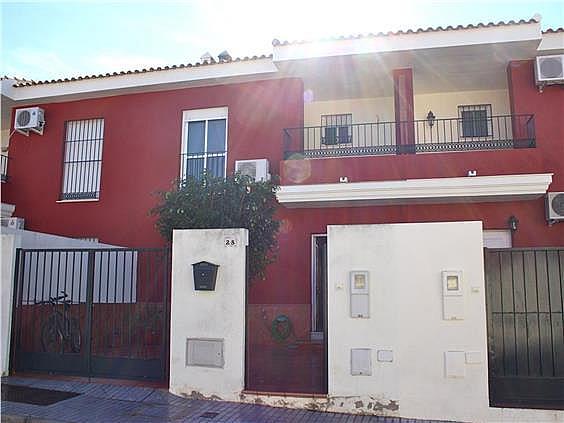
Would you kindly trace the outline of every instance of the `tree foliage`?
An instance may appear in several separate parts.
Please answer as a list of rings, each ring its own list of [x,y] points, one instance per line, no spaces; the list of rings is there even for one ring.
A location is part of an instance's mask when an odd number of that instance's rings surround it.
[[[248,253],[249,277],[252,279],[264,277],[264,272],[267,265],[272,262],[277,244],[276,239],[280,223],[274,217],[278,203],[275,194],[277,186],[273,181],[256,182],[247,176],[236,174],[222,179],[205,174],[199,179],[191,177],[177,185],[170,191],[160,193],[160,203],[150,212],[157,217],[157,227],[162,236],[171,241],[173,229],[247,228],[249,232],[249,248]]]

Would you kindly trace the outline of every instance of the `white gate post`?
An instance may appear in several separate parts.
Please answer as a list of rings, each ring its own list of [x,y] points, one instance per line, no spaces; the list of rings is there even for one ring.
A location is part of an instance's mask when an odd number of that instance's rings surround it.
[[[173,236],[170,342],[170,391],[174,394],[200,396],[225,400],[236,400],[244,388],[246,264],[246,247],[248,243],[248,231],[244,229],[202,229],[200,230],[175,230]],[[218,265],[215,289],[211,291],[195,290],[193,264],[204,261]]]

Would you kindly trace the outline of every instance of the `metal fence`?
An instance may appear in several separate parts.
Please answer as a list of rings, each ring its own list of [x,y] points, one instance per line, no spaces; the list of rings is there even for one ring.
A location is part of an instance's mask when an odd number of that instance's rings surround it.
[[[119,249],[18,249],[16,272],[14,305],[13,358],[14,368],[19,371],[37,371],[107,377],[140,378],[163,380],[167,378],[168,360],[169,296],[170,282],[170,251],[166,249]]]
[[[524,148],[535,146],[534,115],[505,115],[503,116],[490,116],[485,119],[449,118],[445,119],[419,120],[404,122],[384,122],[362,123],[338,126],[317,126],[293,128],[287,128],[283,131],[285,154],[286,158],[304,158],[372,155],[477,150]],[[398,133],[402,134],[402,142],[398,142]]]
[[[486,250],[485,256],[490,378],[490,398],[492,405],[560,408],[564,408],[564,332],[563,307],[564,285],[564,248],[537,249],[524,249]]]

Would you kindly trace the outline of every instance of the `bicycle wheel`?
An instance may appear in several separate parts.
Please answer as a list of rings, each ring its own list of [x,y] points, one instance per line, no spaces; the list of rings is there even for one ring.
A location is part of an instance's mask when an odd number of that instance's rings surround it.
[[[51,315],[46,322],[43,323],[41,329],[41,342],[44,353],[45,352],[57,353],[62,354],[63,352],[64,344],[63,335],[59,328],[60,328],[58,315]]]
[[[70,321],[70,348],[73,353],[80,353],[81,345],[81,338],[80,325],[78,319],[72,318]]]

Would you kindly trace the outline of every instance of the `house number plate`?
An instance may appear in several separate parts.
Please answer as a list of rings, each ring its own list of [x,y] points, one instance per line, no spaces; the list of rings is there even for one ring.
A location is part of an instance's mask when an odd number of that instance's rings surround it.
[[[239,241],[238,237],[231,236],[227,236],[225,237],[224,238],[224,246],[227,247],[234,247],[239,245]]]

